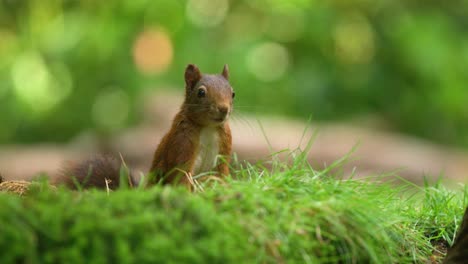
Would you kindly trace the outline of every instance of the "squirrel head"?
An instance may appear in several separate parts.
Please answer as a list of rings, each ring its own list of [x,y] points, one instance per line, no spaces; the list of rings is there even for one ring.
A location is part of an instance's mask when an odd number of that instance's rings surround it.
[[[228,119],[233,107],[233,101],[235,94],[228,80],[229,78],[229,70],[227,65],[224,66],[221,74],[202,74],[197,66],[190,63],[186,68],[185,73],[186,92],[184,105],[183,105],[189,118],[200,125],[207,126],[222,126]]]

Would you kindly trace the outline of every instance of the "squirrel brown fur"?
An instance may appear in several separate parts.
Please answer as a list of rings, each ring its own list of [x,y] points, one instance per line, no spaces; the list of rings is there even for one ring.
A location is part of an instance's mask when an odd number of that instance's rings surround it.
[[[147,181],[147,185],[153,185],[158,183],[167,184],[181,184],[191,188],[192,182],[192,176],[214,170],[217,176],[224,176],[229,174],[229,165],[232,148],[232,141],[231,132],[228,120],[233,108],[233,99],[235,94],[229,82],[229,70],[226,64],[223,69],[221,74],[202,74],[196,65],[190,64],[185,68],[185,99],[179,111],[174,118],[170,129],[162,139],[155,152],[149,172],[150,176]],[[120,183],[120,169],[123,165],[121,160],[109,157],[102,157],[98,156],[77,164],[72,163],[65,167],[60,176],[56,179],[55,184],[63,184],[71,188],[76,188],[78,183],[83,188],[95,187],[115,189]],[[129,184],[134,186],[138,182],[129,174]]]
[[[465,211],[461,224],[459,231],[452,247],[448,249],[447,255],[443,262],[445,264],[463,264],[468,262],[468,207]]]
[[[74,189],[80,188],[87,189],[85,188],[116,189],[120,184],[120,179],[121,175],[120,170],[126,166],[122,161],[109,156],[96,156],[78,163],[68,162],[61,171],[59,177],[53,181],[54,186],[62,184],[69,188]],[[137,182],[129,171],[127,171],[127,175],[123,175],[128,177],[128,182],[130,186],[135,186]]]

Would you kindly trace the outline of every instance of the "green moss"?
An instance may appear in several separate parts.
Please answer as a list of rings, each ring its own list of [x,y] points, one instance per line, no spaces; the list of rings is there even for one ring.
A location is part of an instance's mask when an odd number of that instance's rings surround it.
[[[239,223],[224,223],[217,215],[213,205],[207,203],[200,197],[178,189],[166,188],[157,188],[144,191],[119,190],[108,195],[104,192],[95,191],[78,193],[65,190],[32,194],[24,198],[4,194],[0,194],[0,225],[2,230],[0,238],[1,263],[94,263],[166,263],[169,259],[175,263],[222,263],[235,262],[249,255],[254,256],[253,248],[249,248],[246,241],[231,239],[245,233]]]
[[[228,178],[224,184],[215,183],[204,187],[204,192],[190,193],[183,189],[157,186],[147,190],[140,189],[130,190],[124,188],[110,193],[96,190],[77,192],[62,189],[50,190],[42,185],[32,190],[24,197],[0,193],[0,263],[276,263],[280,262],[295,263],[424,263],[433,253],[432,241],[451,243],[463,210],[467,203],[466,188],[459,191],[451,191],[439,185],[414,188],[409,184],[398,187],[390,183],[383,183],[377,180],[342,180],[329,177],[328,170],[316,172],[298,158],[291,166],[275,162],[272,170],[265,170],[260,166],[244,166],[236,170],[236,179]]]

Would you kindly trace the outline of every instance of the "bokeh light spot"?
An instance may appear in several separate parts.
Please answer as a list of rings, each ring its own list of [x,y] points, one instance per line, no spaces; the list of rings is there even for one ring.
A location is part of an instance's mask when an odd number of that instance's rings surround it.
[[[248,53],[247,60],[247,67],[259,80],[267,82],[277,80],[284,76],[289,66],[290,62],[289,53],[287,49],[283,46],[277,43],[264,43],[255,47]]]
[[[334,38],[335,54],[342,63],[349,64],[365,64],[370,62],[373,58],[375,52],[374,33],[370,24],[364,16],[360,14],[352,14],[347,17],[336,26],[333,37]]]
[[[86,20],[84,16],[78,13],[65,13],[57,16],[48,23],[43,29],[44,33],[40,35],[42,47],[49,52],[54,54],[58,54],[70,51],[78,45],[80,41],[83,37],[87,27],[90,27],[86,24],[90,21]]]
[[[228,0],[218,0],[214,1],[208,0],[189,0],[186,7],[187,15],[190,21],[195,25],[201,27],[211,27],[219,25],[225,18],[228,10],[229,6]]]
[[[296,11],[285,12],[279,13],[281,12],[276,13],[269,19],[268,23],[268,27],[267,32],[276,40],[282,42],[291,42],[295,41],[300,38],[303,34],[305,26],[305,18],[303,12],[300,10],[294,10]]]
[[[163,29],[148,29],[139,34],[133,46],[133,56],[134,62],[139,71],[146,75],[158,74],[166,71],[172,62],[173,58],[173,45],[170,37]]]
[[[259,19],[257,15],[250,10],[244,6],[240,6],[230,12],[227,17],[225,21],[227,34],[226,35],[227,38],[226,43],[231,43],[231,45],[241,42],[247,42],[251,40],[256,40],[260,35],[264,34],[267,24],[265,19]],[[255,27],[251,26],[255,23]]]
[[[2,58],[9,56],[12,51],[15,47],[15,46],[17,39],[16,35],[11,31],[4,29],[0,29],[0,67],[4,61]]]
[[[27,52],[20,56],[16,61],[12,68],[12,75],[14,86],[14,90],[17,97],[23,102],[30,106],[33,111],[39,114],[50,110],[69,95],[72,89],[72,83],[71,76],[68,70],[64,65],[56,64],[49,68],[45,63],[42,57],[36,52]]]
[[[99,126],[106,129],[112,130],[120,128],[124,126],[128,118],[129,114],[129,99],[127,94],[120,89],[114,88],[110,91],[104,92],[98,96],[93,106],[92,111],[92,116],[95,123]]]

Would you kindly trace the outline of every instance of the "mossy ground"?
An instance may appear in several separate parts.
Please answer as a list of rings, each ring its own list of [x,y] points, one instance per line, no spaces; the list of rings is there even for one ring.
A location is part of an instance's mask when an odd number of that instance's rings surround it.
[[[197,192],[191,193],[181,188],[157,186],[149,189],[132,189],[124,188],[111,192],[94,190],[76,191],[49,188],[46,182],[34,183],[24,197],[0,192],[0,263],[337,263],[424,263],[431,258],[436,260],[442,255],[436,252],[452,242],[464,209],[468,202],[467,188],[462,186],[452,191],[437,183],[420,187],[407,183],[391,183],[397,176],[376,176],[369,179],[340,179],[332,176],[331,169],[341,166],[339,162],[322,171],[316,171],[305,162],[304,155],[291,153],[291,162],[285,163],[273,160],[266,169],[264,164],[241,164],[233,170],[233,177],[222,182],[212,181]]]

